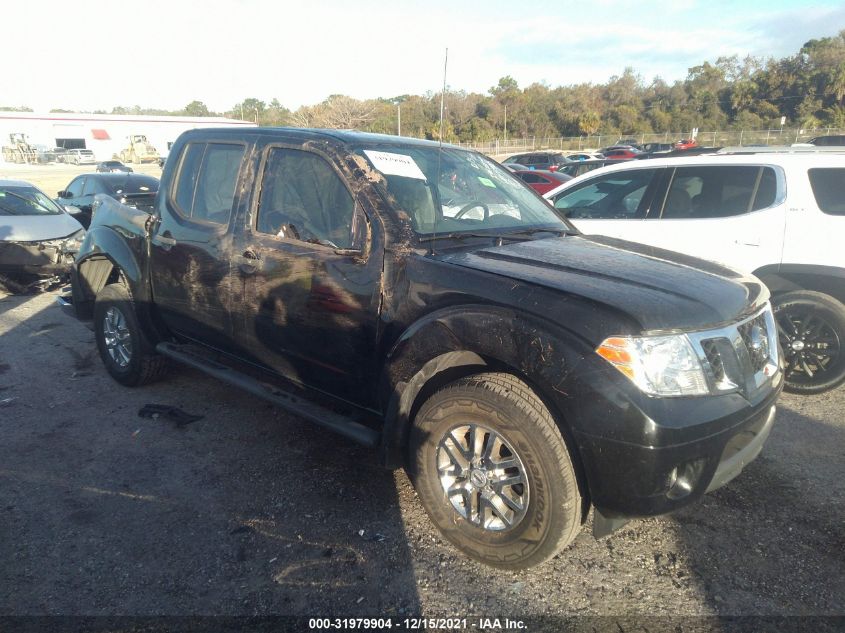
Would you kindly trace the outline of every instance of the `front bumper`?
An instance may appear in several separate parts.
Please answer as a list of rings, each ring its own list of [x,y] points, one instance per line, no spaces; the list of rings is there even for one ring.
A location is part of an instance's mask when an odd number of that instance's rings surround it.
[[[0,278],[13,285],[22,291],[35,286],[64,281],[68,278],[75,253],[66,248],[63,239],[39,242],[20,242],[0,241]]]
[[[566,391],[573,396],[569,410],[563,410],[564,417],[572,421],[571,429],[596,515],[594,534],[604,536],[624,524],[628,519],[666,514],[690,504],[706,493],[726,484],[759,455],[774,423],[776,401],[782,388],[782,371],[748,397],[737,393],[723,395],[680,398],[654,398],[645,396],[623,378],[617,380],[615,368],[607,372],[597,363],[567,381]]]
[[[737,476],[742,470],[758,456],[773,427],[776,412],[776,408],[773,404],[767,412],[763,412],[751,423],[730,439],[722,453],[720,461],[707,489],[705,492],[710,492],[724,486]]]

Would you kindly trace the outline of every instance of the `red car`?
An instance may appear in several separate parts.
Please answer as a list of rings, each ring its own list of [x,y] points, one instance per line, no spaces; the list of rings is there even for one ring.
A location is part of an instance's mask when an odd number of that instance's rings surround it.
[[[522,180],[541,195],[551,190],[572,179],[572,176],[556,172],[541,170],[519,170],[512,173]]]
[[[674,150],[685,150],[694,148],[699,146],[695,139],[684,139],[679,141],[674,144]]]
[[[624,149],[616,149],[604,151],[605,159],[610,160],[626,160],[635,158],[642,153],[640,151],[633,148],[628,148]]]

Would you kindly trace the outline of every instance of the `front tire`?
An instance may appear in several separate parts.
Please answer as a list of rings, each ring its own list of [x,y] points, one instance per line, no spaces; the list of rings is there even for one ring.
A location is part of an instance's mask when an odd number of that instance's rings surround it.
[[[573,540],[581,525],[582,500],[572,460],[565,441],[548,410],[526,384],[509,373],[484,373],[459,380],[440,390],[424,403],[414,421],[410,438],[409,473],[427,513],[440,532],[461,551],[475,560],[494,567],[512,570],[524,569],[548,560]]]
[[[94,329],[97,346],[102,360],[108,372],[117,382],[130,387],[138,386],[160,379],[167,371],[167,359],[155,352],[154,345],[148,340],[141,327],[129,292],[126,286],[120,282],[106,286],[97,294],[94,307]]]
[[[786,363],[784,390],[792,393],[805,394],[816,394],[825,392],[845,383],[845,305],[826,294],[813,291],[796,291],[777,296],[773,302],[773,309],[777,323],[779,336]]]

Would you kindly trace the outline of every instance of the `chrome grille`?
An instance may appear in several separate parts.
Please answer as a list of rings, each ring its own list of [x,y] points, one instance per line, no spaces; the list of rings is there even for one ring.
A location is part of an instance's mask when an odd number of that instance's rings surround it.
[[[737,323],[719,329],[688,334],[698,354],[713,393],[727,393],[735,391],[749,392],[759,387],[777,372],[778,365],[777,330],[769,304],[752,316]]]
[[[726,377],[725,372],[725,368],[717,345],[715,340],[712,339],[708,340],[704,340],[701,344],[713,375],[714,380],[718,384],[724,382]]]
[[[753,368],[755,372],[760,371],[765,367],[769,359],[768,330],[764,314],[761,314],[756,317],[739,325],[738,330],[749,355]]]

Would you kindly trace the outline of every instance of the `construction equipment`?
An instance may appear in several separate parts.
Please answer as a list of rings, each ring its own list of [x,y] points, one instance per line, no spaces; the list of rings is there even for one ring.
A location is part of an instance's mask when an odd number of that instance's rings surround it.
[[[2,147],[2,153],[4,161],[10,163],[34,164],[39,162],[37,150],[29,144],[26,139],[26,135],[22,133],[11,133],[9,136],[10,144]]]
[[[159,158],[159,154],[156,148],[152,144],[148,142],[146,136],[138,134],[127,136],[128,146],[121,150],[119,156],[120,160],[124,163],[129,163],[140,164],[146,162],[158,162]]]

